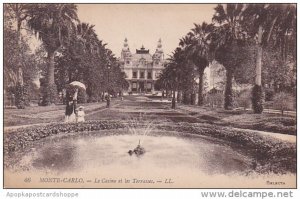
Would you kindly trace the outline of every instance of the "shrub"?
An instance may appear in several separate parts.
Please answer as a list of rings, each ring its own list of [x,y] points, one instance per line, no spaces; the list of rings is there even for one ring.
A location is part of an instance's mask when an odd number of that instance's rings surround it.
[[[85,90],[81,89],[79,89],[78,94],[78,100],[77,98],[78,102],[79,103],[86,103],[87,101],[87,96]]]
[[[25,109],[25,93],[24,86],[22,85],[18,82],[16,86],[15,95],[15,103],[17,108],[20,109]]]
[[[264,95],[262,88],[262,86],[256,85],[253,87],[252,94],[252,99],[251,97],[252,103],[252,107],[254,111],[254,113],[262,113],[263,111]]]
[[[213,108],[214,107],[222,107],[222,106],[224,103],[224,96],[222,92],[218,92],[216,93],[208,93],[205,99],[207,104],[209,104],[209,106]]]
[[[238,97],[239,95],[238,91],[233,90],[232,95],[233,93],[232,97],[233,95],[233,101],[232,102],[233,108],[235,108],[239,107],[238,101]]]
[[[7,131],[4,136],[4,149],[5,155],[19,150],[24,148],[30,144],[34,141],[39,140],[43,138],[57,134],[64,133],[78,132],[89,131],[95,131],[107,129],[113,129],[124,128],[124,124],[117,121],[102,121],[89,121],[81,123],[55,123],[44,126],[35,127],[20,128],[16,130]]]
[[[58,97],[56,84],[47,85],[47,83],[44,84],[46,85],[41,86],[42,100],[42,104],[40,105],[47,106],[53,104],[54,104],[58,101]]]
[[[273,105],[275,109],[277,109],[281,111],[282,115],[284,114],[284,111],[291,110],[294,108],[295,99],[290,94],[283,92],[279,92],[281,93],[277,93],[274,97],[274,101]]]
[[[245,111],[247,107],[248,109],[251,105],[251,91],[248,90],[244,90],[244,92],[243,90],[237,98],[238,105],[244,108]]]
[[[274,97],[275,93],[274,89],[269,88],[265,88],[264,90],[265,94],[265,101],[272,101]]]

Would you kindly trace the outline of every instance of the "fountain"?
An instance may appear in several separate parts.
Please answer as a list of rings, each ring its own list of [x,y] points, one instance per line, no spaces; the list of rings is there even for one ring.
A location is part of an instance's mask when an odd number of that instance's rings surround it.
[[[128,152],[130,156],[134,154],[138,156],[142,155],[146,152],[144,148],[140,145],[140,141],[139,139],[139,143],[135,149],[131,150],[128,151]]]
[[[139,137],[139,135],[143,137],[143,138],[151,132],[155,127],[154,123],[155,124],[154,120],[149,120],[149,118],[146,119],[146,114],[144,113],[143,115],[140,111],[139,116],[140,117],[130,118],[128,121],[126,125],[129,132],[131,132],[131,134]],[[140,138],[138,144],[133,150],[129,150],[128,153],[130,156],[134,154],[137,156],[141,156],[142,155],[146,152],[145,148],[141,146]],[[146,126],[144,122],[144,121],[147,121]],[[142,123],[142,128],[138,128],[141,126]]]

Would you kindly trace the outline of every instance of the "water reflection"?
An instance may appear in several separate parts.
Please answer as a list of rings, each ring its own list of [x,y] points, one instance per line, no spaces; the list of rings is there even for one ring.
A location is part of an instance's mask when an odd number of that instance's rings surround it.
[[[219,141],[211,138],[188,134],[183,134],[178,132],[152,131],[149,136],[131,135],[130,133],[120,129],[121,130],[104,130],[97,132],[85,132],[69,134],[62,134],[36,141],[34,147],[28,150],[26,149],[16,157],[19,167],[28,169],[18,172],[13,169],[5,170],[5,186],[17,188],[32,187],[32,184],[23,182],[26,177],[31,176],[37,187],[52,188],[84,188],[106,188],[112,187],[125,188],[173,188],[247,188],[278,188],[278,185],[272,185],[266,184],[266,181],[280,182],[286,182],[280,187],[295,188],[296,174],[278,175],[273,174],[261,175],[254,173],[248,173],[254,160],[249,157],[226,145],[223,141]],[[123,179],[148,179],[156,181],[150,184],[122,183],[98,183],[94,181],[109,179],[117,180]],[[71,183],[41,183],[40,178],[81,178],[86,182],[77,184]],[[146,149],[146,153],[141,156],[131,156],[127,153],[129,149],[135,148],[141,139],[141,145]],[[173,184],[163,182],[167,179],[172,179]]]
[[[108,168],[119,168],[116,172],[133,173],[137,173],[152,172],[156,170],[172,172],[173,169],[176,174],[179,171],[189,171],[200,172],[208,174],[217,174],[242,173],[250,169],[251,159],[235,151],[231,148],[225,145],[194,135],[184,136],[186,137],[177,136],[172,133],[167,133],[170,135],[158,136],[158,132],[153,132],[151,136],[142,136],[126,134],[125,135],[103,136],[102,132],[91,135],[84,134],[70,137],[60,138],[51,138],[51,141],[45,140],[42,146],[23,157],[27,163],[31,164],[31,170],[44,170],[52,172],[66,173],[71,172],[82,172],[96,170],[100,172]],[[141,138],[141,145],[145,148],[146,152],[143,156],[138,157],[128,155],[128,150],[136,147]]]
[[[76,166],[75,157],[77,146],[73,144],[75,143],[65,142],[61,142],[63,143],[53,143],[45,146],[41,149],[37,151],[35,156],[37,156],[32,162],[32,166],[38,169],[42,169],[59,170],[63,169],[63,170]]]

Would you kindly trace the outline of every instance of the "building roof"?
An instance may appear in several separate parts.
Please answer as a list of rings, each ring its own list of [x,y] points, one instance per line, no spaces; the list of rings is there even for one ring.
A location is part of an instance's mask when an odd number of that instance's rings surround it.
[[[150,62],[152,62],[152,57],[149,53],[147,54],[133,54],[132,56],[132,60],[133,62],[137,62],[142,59],[145,59],[145,61]]]
[[[136,49],[136,53],[139,54],[149,54],[149,50],[150,49],[146,50],[143,45],[142,46],[140,49]]]

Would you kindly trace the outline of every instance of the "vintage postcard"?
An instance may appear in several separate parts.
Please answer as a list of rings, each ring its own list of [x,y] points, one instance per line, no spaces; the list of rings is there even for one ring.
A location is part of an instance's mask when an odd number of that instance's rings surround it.
[[[297,153],[296,144],[296,50],[296,4],[127,4],[48,4],[4,3],[3,7],[4,57],[3,64],[4,128],[3,136],[4,166],[4,188],[277,188],[296,188]]]

